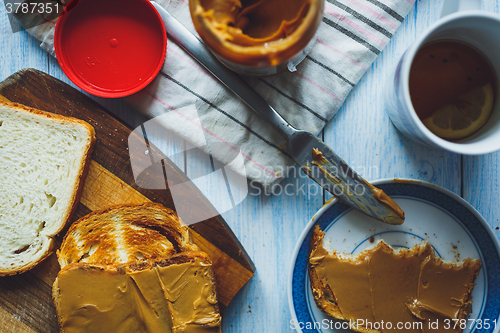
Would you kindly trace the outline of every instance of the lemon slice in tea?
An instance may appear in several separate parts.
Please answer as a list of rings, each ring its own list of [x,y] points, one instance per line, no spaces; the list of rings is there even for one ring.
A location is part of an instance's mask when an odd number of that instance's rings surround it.
[[[427,128],[436,135],[445,139],[460,139],[468,136],[472,134],[482,127],[487,120],[493,108],[494,94],[491,82],[483,86],[478,87],[462,95],[452,103],[448,104],[437,110],[429,117],[422,121]]]

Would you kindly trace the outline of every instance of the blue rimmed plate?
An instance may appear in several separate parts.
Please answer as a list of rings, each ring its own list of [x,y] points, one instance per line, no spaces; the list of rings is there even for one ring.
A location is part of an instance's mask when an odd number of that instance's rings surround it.
[[[406,219],[402,226],[390,226],[370,218],[335,199],[321,208],[310,221],[299,239],[292,257],[288,289],[288,297],[292,320],[289,327],[303,333],[315,332],[345,332],[344,324],[322,313],[316,306],[311,290],[307,270],[309,246],[314,227],[318,224],[325,233],[323,245],[329,250],[334,249],[341,252],[355,254],[362,251],[371,244],[381,239],[395,247],[411,247],[427,238],[438,255],[445,260],[460,260],[468,257],[482,259],[483,266],[475,282],[477,283],[473,291],[472,311],[464,333],[500,332],[500,245],[491,228],[481,215],[467,202],[455,194],[443,188],[424,182],[384,180],[372,182],[393,198],[400,207],[405,211]]]

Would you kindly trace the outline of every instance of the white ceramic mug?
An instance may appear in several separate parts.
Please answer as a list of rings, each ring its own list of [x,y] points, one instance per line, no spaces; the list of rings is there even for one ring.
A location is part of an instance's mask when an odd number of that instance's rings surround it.
[[[406,136],[415,141],[457,153],[469,155],[480,155],[500,150],[500,121],[499,84],[496,85],[496,99],[492,113],[484,126],[477,132],[471,136],[456,142],[447,141],[435,135],[421,122],[414,109],[410,98],[409,83],[410,69],[415,56],[422,46],[437,40],[457,40],[468,44],[480,50],[491,62],[498,78],[500,79],[500,15],[479,11],[480,5],[480,0],[446,0],[444,5],[441,19],[432,26],[407,49],[387,83],[385,96],[387,112],[395,126]]]

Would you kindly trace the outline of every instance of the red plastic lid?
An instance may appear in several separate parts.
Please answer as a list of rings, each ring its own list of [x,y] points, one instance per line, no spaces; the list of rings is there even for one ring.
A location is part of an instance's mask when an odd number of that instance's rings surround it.
[[[123,97],[134,93],[144,88],[153,80],[160,70],[165,59],[167,39],[165,29],[161,19],[153,5],[147,0],[73,0],[65,8],[57,23],[55,30],[55,49],[57,58],[62,69],[72,82],[85,91],[101,97]]]

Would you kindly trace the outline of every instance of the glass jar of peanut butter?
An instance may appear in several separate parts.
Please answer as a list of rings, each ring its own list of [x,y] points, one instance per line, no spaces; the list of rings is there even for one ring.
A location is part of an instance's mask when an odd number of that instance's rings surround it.
[[[296,65],[303,60],[313,46],[315,39],[315,34],[321,21],[325,0],[189,0],[190,10],[195,28],[205,43],[219,59],[225,65],[238,73],[253,76],[267,76],[276,74],[288,69],[293,70]]]

